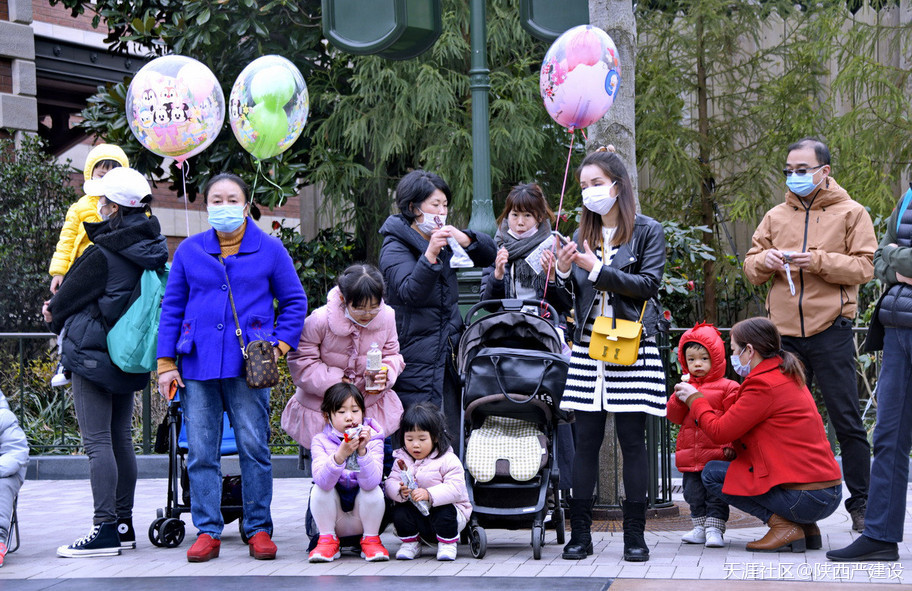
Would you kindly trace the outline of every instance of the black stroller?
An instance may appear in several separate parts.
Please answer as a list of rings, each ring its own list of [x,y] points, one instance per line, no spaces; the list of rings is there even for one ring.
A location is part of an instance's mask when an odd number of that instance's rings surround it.
[[[457,361],[463,386],[460,443],[460,457],[466,467],[466,481],[473,512],[463,539],[469,543],[473,556],[480,559],[485,555],[487,543],[484,527],[518,530],[531,526],[533,557],[539,560],[545,539],[545,526],[549,518],[555,529],[558,544],[564,544],[565,524],[558,483],[559,475],[556,463],[556,431],[558,420],[563,418],[559,405],[565,384],[569,362],[562,349],[556,311],[549,304],[527,300],[489,300],[475,304],[466,315],[467,328],[460,340]],[[517,453],[505,460],[495,449],[504,450],[514,446]],[[475,321],[475,316],[482,312],[489,313]]]
[[[190,512],[190,492],[186,461],[188,446],[186,432],[183,423],[179,396],[175,396],[169,405],[166,417],[167,425],[167,451],[169,458],[168,487],[166,507],[157,509],[156,519],[150,524],[148,535],[152,544],[159,547],[175,548],[181,544],[185,536],[185,523],[180,518],[180,514]],[[242,540],[246,543],[247,539],[243,526],[243,507],[241,499],[241,482],[239,476],[224,476],[223,483],[221,511],[226,524],[237,519]],[[238,453],[234,432],[229,422],[227,413],[223,413],[221,452],[222,456]]]

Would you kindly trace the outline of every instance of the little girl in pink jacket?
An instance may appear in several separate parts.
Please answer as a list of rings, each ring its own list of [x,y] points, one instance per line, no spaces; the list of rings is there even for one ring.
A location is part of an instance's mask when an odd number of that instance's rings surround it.
[[[283,429],[303,447],[310,449],[312,438],[323,431],[325,420],[320,410],[324,392],[331,386],[340,382],[352,383],[363,393],[366,406],[365,418],[370,418],[378,424],[386,435],[390,435],[398,429],[403,407],[392,387],[405,365],[399,346],[394,310],[383,302],[384,282],[379,270],[370,265],[357,264],[346,269],[327,296],[327,304],[317,309],[306,319],[298,347],[287,355],[290,372],[297,389],[283,411],[281,423]],[[374,342],[381,348],[384,371],[373,381],[385,384],[381,391],[365,390],[366,355]]]

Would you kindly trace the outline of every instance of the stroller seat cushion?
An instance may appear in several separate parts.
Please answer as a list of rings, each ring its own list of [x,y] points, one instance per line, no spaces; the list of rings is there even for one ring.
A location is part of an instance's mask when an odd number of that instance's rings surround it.
[[[547,465],[548,457],[547,439],[534,423],[512,418],[496,416],[485,417],[482,426],[472,432],[467,442],[465,464],[471,475],[479,482],[489,482],[497,476],[508,476],[517,481],[524,482],[533,478]]]

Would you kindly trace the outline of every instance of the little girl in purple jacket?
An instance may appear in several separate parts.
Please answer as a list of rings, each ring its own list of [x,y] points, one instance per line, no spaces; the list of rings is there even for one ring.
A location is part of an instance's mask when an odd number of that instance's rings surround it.
[[[389,560],[389,553],[381,543],[379,531],[385,508],[384,491],[380,488],[383,466],[383,432],[374,420],[364,418],[365,402],[360,390],[351,383],[339,383],[330,387],[325,393],[321,407],[325,420],[324,430],[313,438],[311,447],[313,480],[314,485],[310,494],[310,509],[320,534],[318,543],[309,556],[309,562],[330,562],[340,556],[339,536],[363,535],[360,543],[363,557],[369,562]]]

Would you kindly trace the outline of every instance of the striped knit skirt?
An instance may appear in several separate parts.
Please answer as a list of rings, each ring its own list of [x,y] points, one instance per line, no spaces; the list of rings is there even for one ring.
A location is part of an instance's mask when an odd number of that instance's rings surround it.
[[[585,324],[581,343],[573,345],[566,386],[560,407],[565,410],[624,412],[644,412],[651,415],[664,417],[666,413],[666,388],[664,372],[659,351],[654,337],[641,339],[638,359],[633,365],[627,366],[606,363],[594,360],[589,356],[588,351],[594,319],[590,317]],[[598,379],[601,366],[603,379]]]

